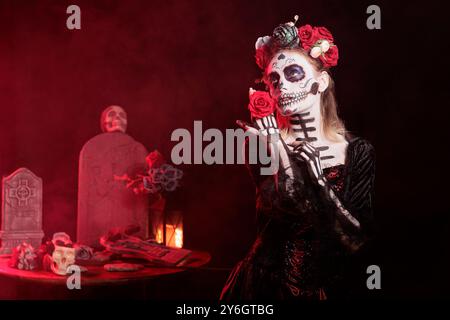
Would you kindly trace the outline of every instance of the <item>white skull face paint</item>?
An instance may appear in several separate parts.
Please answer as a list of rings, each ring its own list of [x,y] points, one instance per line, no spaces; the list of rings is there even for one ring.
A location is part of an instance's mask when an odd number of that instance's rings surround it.
[[[278,103],[278,108],[281,114],[287,116],[308,111],[320,97],[317,93],[318,85],[316,81],[316,76],[317,72],[312,64],[301,53],[290,50],[283,50],[275,55],[270,62],[266,70],[266,77],[271,95]]]
[[[123,108],[114,105],[107,108],[102,112],[101,121],[101,127],[103,132],[121,132],[125,133],[127,128],[127,115]]]

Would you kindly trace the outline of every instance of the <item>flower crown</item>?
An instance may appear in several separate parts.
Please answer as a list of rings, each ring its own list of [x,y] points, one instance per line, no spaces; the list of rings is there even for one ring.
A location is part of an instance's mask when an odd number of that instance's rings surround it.
[[[255,54],[256,62],[263,71],[274,53],[279,50],[294,48],[301,48],[307,52],[313,59],[319,59],[325,68],[333,67],[337,65],[339,55],[337,46],[333,43],[334,41],[333,36],[327,28],[323,27],[313,27],[308,24],[297,28],[295,25],[299,17],[296,15],[293,22],[281,24],[274,29],[272,36],[259,37],[255,43],[256,55]]]

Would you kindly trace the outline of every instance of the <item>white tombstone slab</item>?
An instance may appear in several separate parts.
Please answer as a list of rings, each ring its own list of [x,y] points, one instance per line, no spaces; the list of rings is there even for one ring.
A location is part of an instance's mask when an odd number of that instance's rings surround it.
[[[89,140],[83,147],[80,153],[79,166],[78,207],[77,242],[93,246],[98,246],[100,237],[108,232],[113,227],[125,227],[129,225],[139,225],[141,230],[138,235],[144,238],[148,238],[148,218],[149,212],[148,199],[147,195],[136,195],[121,182],[114,179],[114,175],[119,176],[126,174],[132,177],[139,173],[145,172],[146,164],[145,158],[148,153],[144,146],[125,133],[121,132],[107,132],[98,135]]]
[[[12,174],[2,179],[2,213],[0,237],[2,244],[0,254],[10,254],[13,248],[25,241],[37,249],[40,246],[44,233],[42,229],[42,180],[29,170],[25,168],[20,168]]]

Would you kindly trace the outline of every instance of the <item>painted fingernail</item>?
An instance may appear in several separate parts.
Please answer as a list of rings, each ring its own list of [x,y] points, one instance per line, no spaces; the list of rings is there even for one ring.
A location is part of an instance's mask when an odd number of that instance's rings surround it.
[[[250,126],[249,125],[249,124],[241,120],[236,120],[236,124],[241,127],[245,129]]]

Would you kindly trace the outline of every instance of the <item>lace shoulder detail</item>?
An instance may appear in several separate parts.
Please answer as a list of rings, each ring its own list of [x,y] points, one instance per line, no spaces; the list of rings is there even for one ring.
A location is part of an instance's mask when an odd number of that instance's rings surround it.
[[[322,169],[326,179],[330,185],[332,187],[333,191],[337,193],[338,197],[341,197],[344,191],[345,183],[345,165],[340,164],[342,165],[340,165],[335,166]]]

